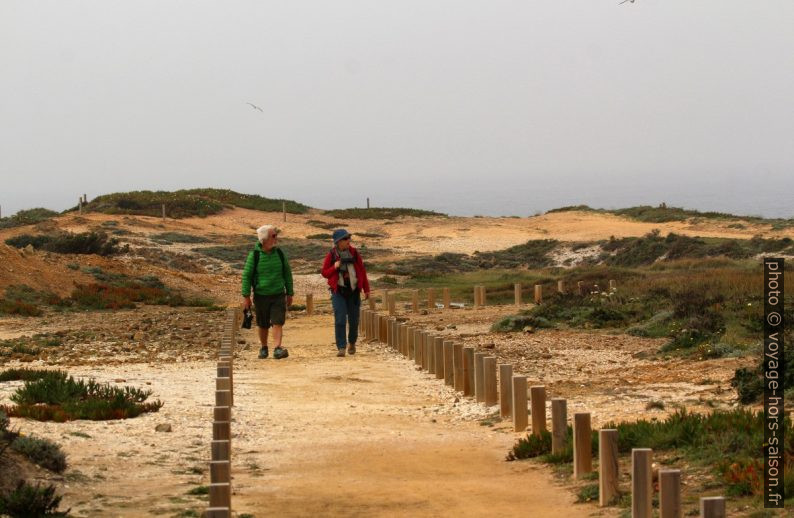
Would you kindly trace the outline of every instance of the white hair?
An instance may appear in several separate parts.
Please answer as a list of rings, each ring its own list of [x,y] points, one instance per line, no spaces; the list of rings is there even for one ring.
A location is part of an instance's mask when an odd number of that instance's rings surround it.
[[[281,231],[273,225],[266,224],[258,228],[257,231],[258,240],[261,242],[267,240],[271,232],[274,234],[278,234]]]

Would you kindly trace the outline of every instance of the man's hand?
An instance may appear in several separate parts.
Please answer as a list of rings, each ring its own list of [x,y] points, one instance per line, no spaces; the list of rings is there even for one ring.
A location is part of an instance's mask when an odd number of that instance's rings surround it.
[[[292,305],[293,303],[293,297],[292,295],[288,295],[286,298],[286,303],[288,307]]]
[[[250,296],[246,296],[244,297],[243,298],[243,307],[246,309],[250,309],[252,304]]]
[[[365,301],[369,299],[370,294],[366,292],[365,291],[363,300],[365,300]]]
[[[340,269],[341,267],[341,260],[337,260],[334,264],[334,265],[336,269]]]

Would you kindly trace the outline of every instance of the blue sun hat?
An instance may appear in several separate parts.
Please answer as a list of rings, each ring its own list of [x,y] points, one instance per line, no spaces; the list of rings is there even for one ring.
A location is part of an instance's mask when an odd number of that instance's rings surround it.
[[[343,229],[338,229],[333,232],[332,238],[335,245],[341,240],[351,236],[351,235],[347,230]]]

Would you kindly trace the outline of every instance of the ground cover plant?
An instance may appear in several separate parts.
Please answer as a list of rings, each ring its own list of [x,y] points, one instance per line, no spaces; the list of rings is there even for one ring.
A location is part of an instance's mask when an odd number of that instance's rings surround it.
[[[654,458],[663,464],[687,465],[689,470],[697,470],[705,474],[705,482],[691,490],[699,492],[724,486],[725,495],[736,497],[750,497],[757,505],[761,503],[763,477],[761,449],[764,441],[764,413],[741,409],[715,411],[706,415],[688,412],[684,409],[680,409],[662,420],[639,420],[635,422],[605,423],[602,428],[618,429],[618,450],[624,461],[628,461],[632,448],[651,448],[654,452]],[[509,461],[537,457],[540,461],[557,464],[572,462],[572,430],[569,425],[567,446],[562,454],[551,455],[551,434],[546,430],[539,436],[530,434],[518,440],[506,456]],[[783,454],[786,473],[786,493],[791,503],[794,492],[794,483],[790,479],[794,474],[794,439],[790,434],[794,431],[790,418],[786,417],[783,424],[786,441]],[[593,430],[591,440],[592,452],[596,454],[598,446],[598,432]]]
[[[99,383],[93,379],[85,380],[76,380],[65,371],[46,371],[37,379],[28,379],[10,398],[14,404],[0,407],[10,417],[25,417],[42,421],[55,421],[60,422],[77,419],[102,420],[123,419],[135,417],[146,412],[157,412],[164,404],[158,400],[147,402],[152,392],[127,386],[120,387],[106,383]]]
[[[43,486],[39,484],[33,485],[20,481],[16,488],[7,494],[0,494],[0,515],[18,518],[61,517],[69,517],[69,510],[63,511],[58,510],[62,498],[55,493],[55,486],[51,485]]]
[[[63,254],[94,254],[104,256],[116,255],[129,251],[128,245],[121,246],[117,238],[109,237],[105,232],[93,232],[79,233],[63,232],[52,234],[40,234],[36,235],[22,234],[5,240],[6,244],[19,248],[24,248],[29,245],[36,249]]]
[[[282,211],[282,203],[286,204],[286,211],[292,213],[305,213],[310,207],[291,200],[271,199],[256,195],[241,194],[230,190],[205,188],[207,189],[190,189],[174,191],[137,191],[109,194],[97,197],[84,206],[84,210],[113,214],[122,214],[152,216],[158,217],[162,215],[162,206],[166,205],[166,215],[171,218],[204,217],[219,213],[228,207],[238,207],[264,211]]]
[[[325,215],[344,220],[351,219],[374,219],[391,220],[403,217],[446,217],[445,214],[434,211],[399,207],[373,207],[369,208],[352,208],[328,210],[324,212]]]
[[[44,208],[32,208],[34,209],[22,210],[9,217],[0,218],[0,229],[7,228],[12,228],[21,226],[37,224],[52,218],[58,214],[57,212]]]
[[[164,244],[185,243],[189,244],[210,242],[210,240],[202,236],[198,236],[176,232],[164,232],[162,233],[154,234],[149,237],[151,239],[159,244]]]

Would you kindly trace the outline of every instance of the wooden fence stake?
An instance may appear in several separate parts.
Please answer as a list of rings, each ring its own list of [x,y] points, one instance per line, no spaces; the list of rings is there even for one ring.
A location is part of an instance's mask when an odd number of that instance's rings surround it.
[[[311,293],[307,293],[306,296],[306,312],[308,316],[312,316],[314,311],[313,294]]]
[[[618,433],[616,429],[601,429],[599,432],[599,505],[602,507],[610,505],[614,499],[618,494]]]
[[[515,283],[514,286],[514,293],[515,305],[517,306],[521,306],[522,304],[522,287],[520,283]]]
[[[542,294],[542,285],[540,284],[535,284],[534,287],[534,300],[535,304],[541,304],[542,302],[543,295]]]
[[[464,370],[463,365],[464,360],[463,355],[463,343],[455,343],[453,350],[453,386],[456,391],[462,392],[464,387],[464,379],[463,374]]]
[[[463,347],[463,390],[464,396],[471,397],[474,393],[474,347]]]
[[[632,453],[632,518],[652,518],[652,498],[653,494],[652,481],[652,450],[647,448],[633,448]]]
[[[591,424],[590,413],[574,413],[573,432],[574,443],[573,447],[574,467],[574,475],[576,479],[581,478],[592,471],[591,429]]]
[[[527,390],[527,380],[526,376],[513,376],[512,382],[513,384],[513,396],[512,409],[513,415],[514,431],[518,432],[522,432],[526,430],[528,423]]]
[[[567,446],[568,437],[567,434],[567,400],[559,398],[554,398],[551,400],[552,422],[552,454],[561,454]]]
[[[659,469],[659,514],[660,518],[682,518],[681,484],[681,470],[677,469]]]
[[[492,356],[483,357],[483,365],[484,387],[485,392],[484,399],[484,404],[489,407],[498,404],[496,364],[496,357]]]
[[[545,386],[532,386],[530,389],[532,424],[532,435],[541,436],[542,431],[546,431],[546,397]]]
[[[453,360],[454,352],[454,343],[451,341],[442,341],[443,347],[443,365],[445,385],[454,386],[454,375],[453,368],[454,358]]]
[[[475,402],[481,403],[485,401],[484,372],[483,369],[483,359],[488,353],[476,352],[474,355],[474,369],[475,391]]]
[[[513,397],[512,392],[512,386],[513,368],[511,364],[499,364],[499,384],[500,388],[499,393],[500,411],[500,415],[503,419],[511,416],[512,401]]]
[[[710,497],[700,497],[700,518],[724,518],[726,515],[726,502],[724,497],[720,496],[714,496]]]

